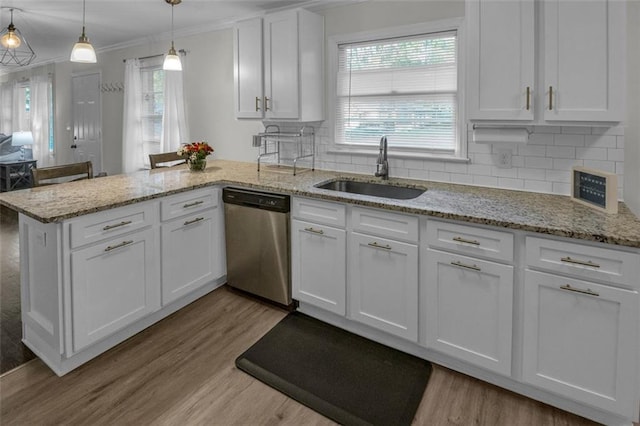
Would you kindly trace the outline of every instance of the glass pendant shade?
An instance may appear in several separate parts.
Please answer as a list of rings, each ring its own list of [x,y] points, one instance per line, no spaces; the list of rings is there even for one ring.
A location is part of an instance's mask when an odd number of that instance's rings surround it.
[[[172,44],[168,54],[165,57],[163,65],[163,70],[170,71],[182,71],[182,66],[181,61]]]
[[[19,30],[13,25],[13,13],[14,9],[11,9],[11,21],[8,27],[0,31],[0,65],[11,66],[25,66],[30,64],[36,56],[34,51]]]
[[[70,58],[70,62],[87,63],[96,63],[97,59],[95,51],[93,47],[89,42],[88,38],[84,35],[84,27],[83,32],[78,41],[73,47]]]

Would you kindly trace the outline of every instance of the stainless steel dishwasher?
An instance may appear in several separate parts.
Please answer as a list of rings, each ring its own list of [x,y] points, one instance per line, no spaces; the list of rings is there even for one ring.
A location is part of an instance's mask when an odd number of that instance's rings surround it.
[[[237,188],[223,188],[223,197],[225,212],[226,253],[227,265],[227,284],[231,286],[284,305],[291,305],[290,254],[290,230],[289,223],[290,197],[288,196]]]

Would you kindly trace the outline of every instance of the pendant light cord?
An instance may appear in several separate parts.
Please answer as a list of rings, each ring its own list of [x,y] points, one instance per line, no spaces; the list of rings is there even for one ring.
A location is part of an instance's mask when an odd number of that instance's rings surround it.
[[[171,5],[172,9],[171,16],[172,14],[171,25],[171,31],[172,49],[176,50],[174,48],[174,4],[172,3]]]
[[[85,34],[85,14],[86,4],[86,0],[83,0],[83,26],[82,35],[84,38]]]

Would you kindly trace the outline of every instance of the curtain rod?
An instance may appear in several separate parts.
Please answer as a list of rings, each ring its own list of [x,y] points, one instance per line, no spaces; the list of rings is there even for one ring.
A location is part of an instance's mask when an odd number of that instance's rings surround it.
[[[136,59],[141,60],[164,56],[164,54],[156,54],[154,55],[146,56],[138,58],[130,58],[132,59]],[[183,49],[179,49],[178,52],[181,56],[186,56],[187,52],[187,51]],[[128,59],[123,59],[123,62],[126,62],[127,60]]]

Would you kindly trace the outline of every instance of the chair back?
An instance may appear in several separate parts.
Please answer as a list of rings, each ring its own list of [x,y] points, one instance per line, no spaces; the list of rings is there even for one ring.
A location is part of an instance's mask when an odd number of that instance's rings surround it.
[[[186,162],[184,158],[180,157],[176,152],[166,152],[168,153],[149,154],[150,164],[151,169],[162,167],[169,167],[180,164],[184,164]],[[163,163],[175,162],[180,161],[182,162],[175,164],[167,165],[163,165]]]
[[[57,183],[59,182],[46,182],[44,181],[65,177],[76,177],[72,180],[90,179],[93,178],[93,170],[91,161],[85,161],[87,162],[82,162],[56,166],[31,169],[34,186],[40,186]]]

